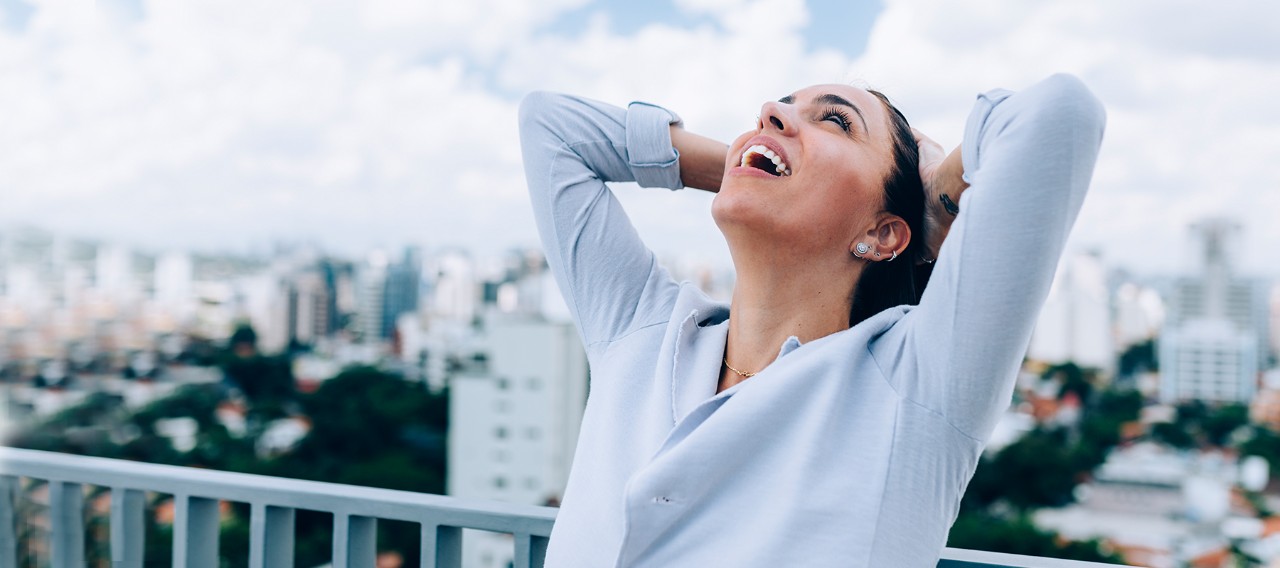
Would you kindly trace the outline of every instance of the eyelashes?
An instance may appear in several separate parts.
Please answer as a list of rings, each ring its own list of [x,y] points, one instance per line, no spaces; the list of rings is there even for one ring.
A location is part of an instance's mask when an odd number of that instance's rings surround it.
[[[852,125],[852,121],[848,113],[837,107],[828,107],[822,111],[821,121],[829,121],[835,124],[845,132],[851,132]]]

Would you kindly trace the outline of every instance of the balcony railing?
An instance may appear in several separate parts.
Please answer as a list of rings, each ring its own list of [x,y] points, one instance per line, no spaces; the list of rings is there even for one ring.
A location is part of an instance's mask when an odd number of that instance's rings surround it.
[[[50,538],[48,543],[53,568],[83,568],[85,544],[85,485],[110,488],[109,532],[112,567],[137,568],[143,567],[145,492],[173,494],[175,506],[172,565],[179,568],[216,568],[219,564],[219,501],[243,502],[251,506],[249,567],[254,568],[294,566],[294,510],[322,511],[333,514],[333,568],[374,568],[378,519],[413,522],[421,526],[421,555],[423,567],[458,568],[462,560],[462,528],[512,534],[516,568],[541,567],[556,509],[326,483],[7,448],[0,448],[0,566],[16,566],[18,549],[16,497],[21,477],[48,483]],[[1082,568],[1108,565],[946,548],[938,568]]]

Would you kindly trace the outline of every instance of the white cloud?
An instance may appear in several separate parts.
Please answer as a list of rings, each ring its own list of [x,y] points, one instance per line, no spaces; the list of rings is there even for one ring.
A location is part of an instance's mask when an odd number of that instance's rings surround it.
[[[915,123],[946,143],[955,144],[974,93],[996,86],[1020,87],[1060,69],[1081,75],[1108,105],[1110,121],[1095,186],[1076,230],[1076,242],[1101,247],[1110,258],[1144,269],[1180,269],[1188,246],[1184,224],[1206,213],[1234,213],[1247,228],[1240,256],[1252,269],[1275,271],[1275,255],[1260,244],[1280,242],[1280,172],[1271,164],[1280,130],[1280,109],[1271,100],[1280,89],[1279,8],[1263,2],[1051,1],[998,0],[962,6],[907,0],[888,1],[861,58],[807,48],[803,37],[810,14],[799,0],[678,0],[681,10],[716,22],[689,27],[655,24],[623,36],[599,13],[581,31],[551,33],[545,25],[585,0],[442,2],[150,2],[138,23],[100,15],[85,3],[43,2],[23,34],[0,33],[1,108],[0,177],[8,191],[1,217],[80,232],[181,245],[237,246],[275,236],[311,238],[352,248],[409,241],[465,244],[486,250],[536,239],[523,190],[515,128],[517,93],[534,89],[566,90],[620,104],[643,98],[678,110],[690,128],[728,140],[752,124],[761,103],[812,83],[863,81],[890,94]],[[655,249],[675,253],[689,250],[727,260],[704,195],[621,189],[619,193]]]
[[[909,117],[957,142],[956,128],[969,100],[965,95],[995,86],[1017,88],[1056,70],[1079,74],[1109,107],[1108,131],[1092,191],[1073,237],[1077,243],[1102,249],[1109,258],[1147,270],[1178,270],[1190,265],[1187,223],[1208,214],[1230,214],[1247,227],[1238,258],[1249,269],[1275,274],[1277,256],[1261,244],[1280,242],[1280,224],[1274,223],[1274,205],[1280,192],[1280,172],[1269,165],[1280,130],[1280,115],[1268,93],[1280,92],[1280,55],[1274,42],[1262,47],[1255,38],[1275,37],[1280,8],[1260,1],[1215,3],[1139,1],[1121,3],[1060,1],[1032,3],[1004,0],[981,3],[980,13],[968,5],[939,9],[938,4],[903,0],[889,2],[858,65],[879,81],[891,84]]]

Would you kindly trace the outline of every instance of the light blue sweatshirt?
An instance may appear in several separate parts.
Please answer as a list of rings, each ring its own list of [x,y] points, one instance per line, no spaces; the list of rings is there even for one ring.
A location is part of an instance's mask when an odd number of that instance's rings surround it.
[[[1057,74],[1017,94],[998,89],[978,96],[963,137],[965,178],[970,184],[920,304],[888,309],[847,330],[802,344],[794,336],[781,345],[778,359],[754,377],[716,394],[730,315],[727,305],[710,300],[691,283],[675,283],[642,242],[606,183],[634,181],[645,187],[682,187],[668,126],[680,119],[662,108],[635,102],[625,110],[586,99],[543,93],[529,94],[521,106],[520,122],[525,170],[544,250],[586,345],[591,373],[590,392],[569,481],[547,551],[547,567],[804,566],[935,567],[963,493],[997,417],[1008,404],[1019,364],[1092,173],[1105,124],[1103,107],[1077,78]]]

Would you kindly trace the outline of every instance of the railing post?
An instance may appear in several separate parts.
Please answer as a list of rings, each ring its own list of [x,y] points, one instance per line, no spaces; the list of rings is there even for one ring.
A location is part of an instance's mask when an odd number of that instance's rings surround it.
[[[118,568],[142,568],[143,562],[145,530],[144,520],[145,506],[145,497],[142,491],[120,488],[112,488],[111,495],[110,522],[110,537],[112,566]]]
[[[14,476],[0,476],[0,566],[17,566],[17,494],[19,479]]]
[[[174,495],[176,507],[173,537],[173,565],[177,568],[217,568],[218,564],[219,531],[218,500],[184,495]]]
[[[515,542],[515,550],[514,567],[519,568],[542,568],[544,563],[548,538],[537,536],[526,533],[513,534]]]
[[[255,502],[252,506],[251,518],[250,557],[249,568],[290,568],[294,567],[295,509],[271,506]]]
[[[333,539],[333,568],[374,568],[376,561],[376,518],[335,513],[335,527]]]
[[[462,559],[461,548],[462,528],[425,523],[421,527],[421,549],[420,554],[423,568],[460,568]]]
[[[50,516],[52,521],[51,562],[53,568],[83,568],[84,564],[85,533],[84,518],[84,500],[82,484],[56,481],[48,481]]]

